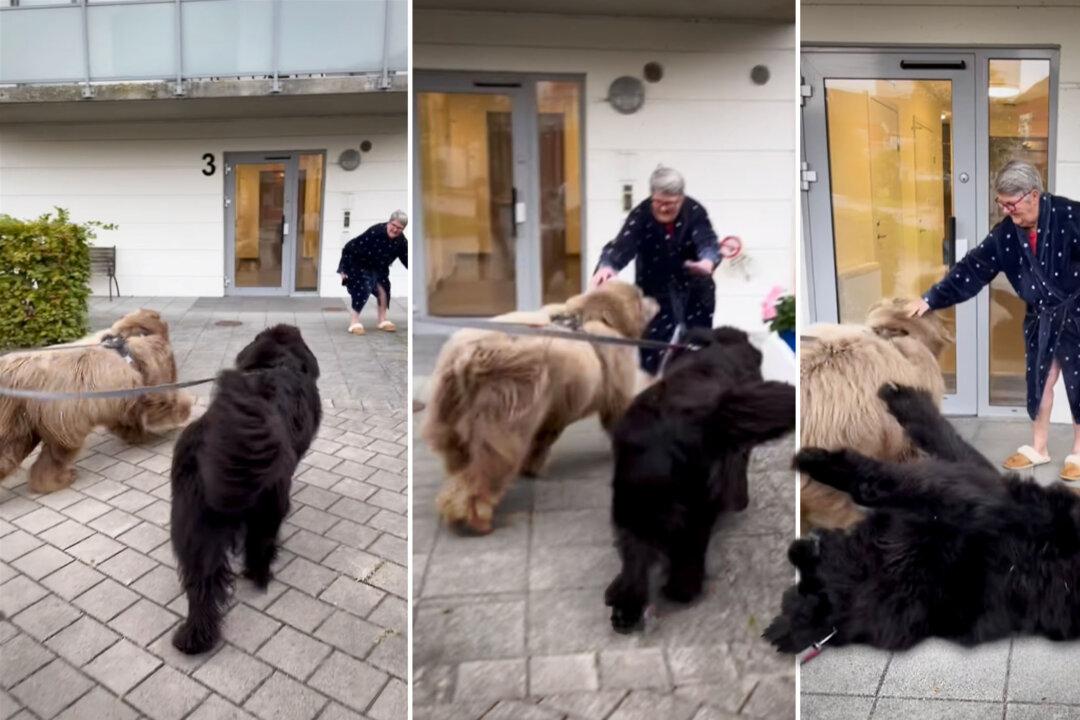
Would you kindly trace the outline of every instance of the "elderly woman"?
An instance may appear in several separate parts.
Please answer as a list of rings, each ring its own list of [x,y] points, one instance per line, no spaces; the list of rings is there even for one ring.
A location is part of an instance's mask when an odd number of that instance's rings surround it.
[[[711,274],[720,261],[718,242],[705,208],[697,201],[685,195],[685,182],[679,171],[661,165],[650,176],[651,197],[641,203],[631,211],[617,237],[605,245],[591,283],[595,287],[611,279],[632,260],[636,259],[636,282],[645,294],[654,298],[661,309],[644,334],[644,338],[662,341],[670,340],[678,326],[712,328],[716,292]],[[663,351],[643,348],[641,352],[641,368],[651,375],[658,373]]]
[[[408,268],[408,250],[407,239],[403,233],[409,219],[404,211],[397,210],[391,216],[388,222],[375,224],[344,246],[337,271],[348,291],[351,299],[351,323],[347,332],[362,336],[366,331],[360,321],[360,314],[369,296],[375,296],[377,300],[377,329],[393,333],[397,327],[385,317],[391,296],[390,291],[389,269],[395,258]]]
[[[1001,170],[995,181],[996,202],[1006,217],[992,229],[986,239],[963,258],[911,308],[914,315],[948,307],[972,298],[1000,272],[1004,272],[1020,298],[1028,304],[1023,326],[1026,356],[1027,410],[1034,423],[1032,446],[1023,445],[1003,462],[1006,469],[1024,469],[1050,462],[1047,444],[1054,385],[1062,372],[1074,424],[1074,440],[1071,454],[1066,457],[1060,476],[1067,481],[1080,480],[1080,203],[1044,192],[1039,171],[1027,162],[1011,161]]]

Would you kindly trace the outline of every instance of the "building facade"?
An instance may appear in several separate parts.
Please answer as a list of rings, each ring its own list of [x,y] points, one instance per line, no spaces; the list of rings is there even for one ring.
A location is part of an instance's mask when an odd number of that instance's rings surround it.
[[[116,277],[123,295],[176,296],[265,295],[345,295],[335,271],[343,242],[407,204],[407,3],[402,0],[303,1],[299,0],[140,0],[129,2],[2,0],[0,10],[0,213],[32,218],[57,206],[68,209],[75,220],[98,220],[118,227],[98,234],[97,244],[116,247]],[[391,278],[397,296],[408,294],[408,271],[396,264]],[[93,278],[94,291],[105,291],[104,278]]]

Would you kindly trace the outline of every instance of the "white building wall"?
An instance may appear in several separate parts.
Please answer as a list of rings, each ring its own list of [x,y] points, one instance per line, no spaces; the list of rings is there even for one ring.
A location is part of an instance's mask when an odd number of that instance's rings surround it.
[[[1080,2],[1049,3],[1045,0],[950,0],[946,6],[910,0],[802,0],[801,29],[803,42],[834,42],[874,44],[1007,45],[1061,45],[1056,182],[1056,193],[1080,199]]]
[[[225,289],[224,156],[225,152],[305,150],[326,150],[326,183],[319,294],[334,297],[346,295],[335,272],[343,243],[373,223],[387,220],[393,210],[407,207],[406,116],[399,114],[314,117],[88,123],[36,123],[0,125],[0,212],[22,218],[34,217],[57,206],[67,208],[75,221],[94,220],[118,224],[117,230],[99,232],[97,244],[117,245],[117,275],[123,295],[152,296],[221,296]],[[374,143],[356,171],[343,171],[336,161],[342,149],[358,147],[363,139]],[[390,274],[395,297],[408,295],[408,272],[396,262]],[[205,153],[215,154],[217,170],[210,178],[202,174]],[[351,210],[350,229],[343,228],[343,211]],[[105,282],[94,281],[95,292],[105,292]]]
[[[718,235],[739,234],[751,259],[748,279],[742,271],[722,267],[717,274],[717,322],[760,329],[761,301],[773,285],[794,286],[795,211],[795,25],[718,23],[509,13],[497,14],[424,10],[414,16],[414,67],[418,70],[474,70],[585,74],[586,261],[592,269],[604,244],[618,232],[625,215],[621,208],[621,185],[631,182],[635,204],[648,195],[647,177],[659,162],[674,166],[687,176],[687,193],[705,204]],[[634,115],[619,115],[604,99],[611,81],[621,75],[642,76],[642,67],[651,60],[663,64],[665,76],[658,84],[646,83],[646,105]],[[749,73],[756,64],[767,64],[773,76],[765,86],[753,85]]]

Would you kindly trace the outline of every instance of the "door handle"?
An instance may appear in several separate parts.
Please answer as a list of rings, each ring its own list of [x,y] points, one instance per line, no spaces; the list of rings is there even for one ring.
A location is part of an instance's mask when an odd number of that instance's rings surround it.
[[[946,235],[943,242],[942,253],[943,264],[950,267],[955,264],[959,256],[957,255],[956,224],[956,220],[955,216],[949,216],[946,226]]]
[[[286,220],[286,222],[283,222],[282,228],[282,237],[283,239],[288,235],[289,231],[289,224]]]

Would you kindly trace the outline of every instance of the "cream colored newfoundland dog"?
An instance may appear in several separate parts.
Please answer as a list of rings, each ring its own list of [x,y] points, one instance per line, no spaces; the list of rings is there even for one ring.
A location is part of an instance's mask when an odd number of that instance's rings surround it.
[[[75,478],[74,461],[91,429],[101,424],[126,441],[138,442],[152,430],[163,430],[183,424],[189,417],[193,397],[176,391],[120,398],[44,401],[0,396],[0,480],[12,473],[40,442],[43,450],[30,469],[29,486],[32,492],[47,493],[69,486]],[[0,356],[0,387],[51,392],[77,392],[132,388],[176,382],[177,372],[166,323],[157,312],[143,309],[130,313],[106,330],[72,344],[93,346],[75,350],[29,351]],[[114,339],[109,346],[101,343],[108,338]]]
[[[909,300],[888,297],[870,307],[865,325],[815,325],[803,334],[814,339],[801,343],[800,380],[801,446],[831,449],[851,448],[870,457],[886,461],[903,461],[915,458],[917,450],[878,394],[880,386],[890,383],[927,391],[939,407],[946,388],[937,357],[953,341],[940,316],[934,312],[912,319],[907,311]],[[804,476],[800,480],[801,529],[804,534],[815,528],[847,528],[865,516],[848,494]]]
[[[635,347],[526,336],[472,329],[456,332],[441,350],[433,376],[434,386],[422,435],[443,460],[448,476],[438,499],[439,512],[449,524],[460,524],[477,533],[491,532],[494,510],[517,474],[537,474],[555,441],[569,424],[597,412],[607,431],[619,419],[634,395],[637,378],[637,351]],[[634,285],[612,280],[595,290],[569,299],[565,305],[549,306],[541,311],[503,315],[494,320],[542,325],[561,319],[590,334],[638,339],[657,310],[657,305]]]

